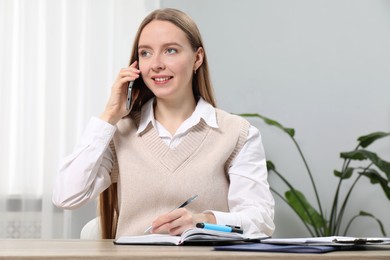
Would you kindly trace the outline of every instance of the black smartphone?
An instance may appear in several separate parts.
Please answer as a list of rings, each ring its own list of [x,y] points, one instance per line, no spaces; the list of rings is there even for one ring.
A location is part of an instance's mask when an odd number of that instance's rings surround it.
[[[129,112],[131,104],[132,100],[132,94],[134,81],[130,81],[128,85],[127,101],[126,106],[126,108]]]

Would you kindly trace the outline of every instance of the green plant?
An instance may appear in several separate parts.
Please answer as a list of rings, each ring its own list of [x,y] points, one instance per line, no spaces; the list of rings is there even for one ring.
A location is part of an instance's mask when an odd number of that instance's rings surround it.
[[[311,235],[316,236],[346,235],[351,224],[357,217],[366,217],[374,219],[378,224],[382,234],[386,237],[386,233],[382,222],[372,214],[364,211],[361,211],[350,219],[342,233],[340,230],[347,204],[349,200],[357,182],[363,177],[367,177],[372,184],[379,184],[390,201],[390,188],[389,184],[390,174],[390,163],[382,159],[375,153],[365,149],[374,142],[380,139],[390,135],[390,133],[382,132],[377,132],[357,138],[358,144],[355,149],[349,152],[343,152],[339,154],[343,160],[343,164],[340,170],[335,170],[334,175],[339,178],[329,216],[325,215],[313,176],[306,159],[299,145],[294,137],[295,133],[295,129],[285,127],[276,121],[263,116],[259,114],[241,114],[241,116],[248,117],[254,117],[262,119],[266,124],[277,127],[287,134],[292,140],[295,145],[304,164],[314,190],[318,208],[318,210],[311,205],[302,192],[292,186],[290,182],[278,171],[272,161],[267,161],[267,166],[269,173],[274,172],[288,187],[287,192],[283,195],[271,187],[271,191],[288,204],[299,217]],[[355,178],[352,182],[346,195],[341,199],[340,190],[344,180],[351,179],[353,175]],[[354,160],[359,166],[351,166]],[[362,166],[364,160],[369,162]]]

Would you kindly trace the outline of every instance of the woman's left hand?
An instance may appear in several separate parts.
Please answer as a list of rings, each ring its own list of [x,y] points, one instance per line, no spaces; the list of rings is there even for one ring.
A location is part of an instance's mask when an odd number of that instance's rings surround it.
[[[216,219],[212,213],[205,213],[193,214],[188,210],[184,208],[180,208],[166,214],[160,215],[157,219],[153,221],[151,233],[168,233],[171,235],[180,235],[187,229],[195,227],[196,223],[201,222],[216,223]]]

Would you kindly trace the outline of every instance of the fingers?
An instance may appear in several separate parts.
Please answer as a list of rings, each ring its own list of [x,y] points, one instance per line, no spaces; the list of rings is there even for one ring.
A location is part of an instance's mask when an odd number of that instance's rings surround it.
[[[141,70],[137,69],[138,61],[134,61],[129,67],[121,69],[112,87],[110,97],[106,105],[105,109],[101,115],[100,118],[114,125],[123,117],[127,115],[128,111],[126,108],[127,94],[127,90],[128,82],[133,81],[140,77]]]
[[[187,209],[181,208],[173,211],[169,213],[159,216],[152,224],[152,233],[168,233],[171,235],[179,235],[186,229],[195,227],[193,220],[193,216]]]
[[[129,66],[129,67],[121,69],[118,75],[117,80],[120,84],[121,85],[128,82],[133,81],[140,77],[140,74],[141,72],[137,67],[138,62],[136,61]]]

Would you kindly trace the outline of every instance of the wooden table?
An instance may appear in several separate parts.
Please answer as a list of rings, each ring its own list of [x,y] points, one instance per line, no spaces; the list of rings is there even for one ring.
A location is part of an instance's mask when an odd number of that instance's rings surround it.
[[[98,240],[94,241],[86,240],[33,240],[15,239],[13,240],[0,240],[0,259],[160,259],[194,259],[198,260],[209,259],[222,259],[226,260],[231,259],[291,259],[376,259],[390,259],[390,247],[382,248],[375,250],[351,251],[341,251],[322,254],[300,254],[278,253],[243,252],[221,251],[213,251],[213,247],[195,246],[134,246],[114,245],[111,240]]]

